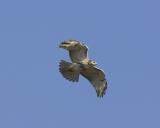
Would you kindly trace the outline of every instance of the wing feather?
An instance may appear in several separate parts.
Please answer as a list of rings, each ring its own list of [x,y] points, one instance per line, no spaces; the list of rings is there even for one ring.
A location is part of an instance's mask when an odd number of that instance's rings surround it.
[[[96,91],[98,97],[103,97],[105,94],[107,87],[107,83],[104,72],[102,70],[92,66],[88,66],[87,68],[83,68],[81,72],[81,75],[85,77],[87,79],[88,79],[91,84],[92,84]]]
[[[79,78],[80,71],[77,64],[72,64],[74,63],[67,62],[63,60],[62,59],[59,65],[59,70],[63,77],[70,81],[74,82],[78,82]]]
[[[86,45],[79,43],[77,43],[74,47],[74,49],[70,50],[69,53],[70,57],[73,63],[74,62],[79,62],[83,61],[83,60],[88,58],[88,47]]]

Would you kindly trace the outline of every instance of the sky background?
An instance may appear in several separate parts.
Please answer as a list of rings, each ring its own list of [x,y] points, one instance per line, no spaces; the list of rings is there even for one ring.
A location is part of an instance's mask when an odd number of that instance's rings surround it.
[[[107,128],[159,128],[160,126],[160,33],[160,2],[157,0],[100,0],[42,0],[1,0],[0,3],[0,128],[93,128],[101,127]],[[97,98],[94,88],[90,84],[87,80],[81,77],[78,83],[73,83],[64,79],[59,72],[58,68],[58,64],[61,59],[70,60],[66,51],[58,48],[59,43],[67,39],[74,39],[85,42],[89,48],[89,56],[98,63],[98,67],[104,70],[109,83],[107,92],[104,98]]]

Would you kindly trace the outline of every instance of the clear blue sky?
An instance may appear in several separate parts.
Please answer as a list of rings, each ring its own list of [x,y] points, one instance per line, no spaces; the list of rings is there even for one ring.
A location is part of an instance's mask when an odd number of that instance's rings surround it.
[[[0,128],[93,128],[101,127],[106,128],[160,128],[160,33],[160,2],[157,0],[103,0],[99,1],[95,0],[31,0],[1,0],[0,3]],[[89,53],[90,57],[98,62],[98,66],[105,71],[109,82],[108,90],[103,99],[97,98],[95,91],[87,80],[81,77],[79,83],[72,83],[64,79],[58,71],[58,64],[61,59],[69,60],[68,54],[63,50],[58,48],[59,43],[66,39],[76,39],[85,42],[90,49]]]

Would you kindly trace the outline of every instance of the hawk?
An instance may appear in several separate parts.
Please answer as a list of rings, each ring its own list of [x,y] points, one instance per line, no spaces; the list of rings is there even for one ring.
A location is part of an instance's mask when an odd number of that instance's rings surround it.
[[[59,64],[59,70],[63,77],[70,81],[74,82],[78,82],[79,80],[79,76],[81,75],[87,79],[92,84],[96,91],[98,97],[103,97],[106,91],[107,87],[107,81],[105,77],[105,73],[100,69],[96,67],[97,63],[89,58],[88,55],[88,47],[84,44],[76,40],[67,40],[60,43],[59,47],[64,49],[68,51],[72,62],[68,62],[64,60],[61,60]]]

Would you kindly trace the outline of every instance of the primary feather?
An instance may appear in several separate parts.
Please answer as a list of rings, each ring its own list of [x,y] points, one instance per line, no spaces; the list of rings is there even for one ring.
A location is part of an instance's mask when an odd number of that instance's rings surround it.
[[[92,84],[96,91],[98,97],[103,97],[104,93],[105,94],[107,87],[107,82],[105,78],[105,75],[103,71],[95,67],[91,66],[86,66],[88,67],[82,68],[81,75],[85,77],[87,79],[88,79],[91,84]]]

